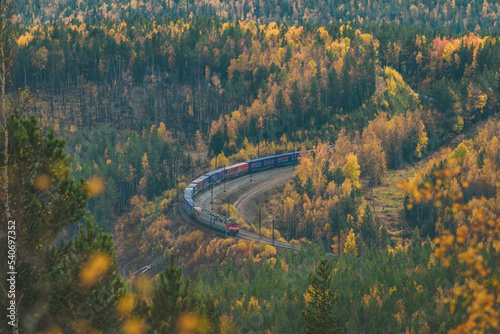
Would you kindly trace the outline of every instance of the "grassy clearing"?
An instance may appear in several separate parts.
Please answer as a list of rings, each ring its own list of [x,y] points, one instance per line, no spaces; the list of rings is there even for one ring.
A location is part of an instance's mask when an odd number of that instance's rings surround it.
[[[400,170],[394,170],[388,171],[382,180],[381,184],[374,187],[369,187],[366,181],[363,182],[363,195],[373,208],[376,214],[386,226],[390,235],[395,238],[399,238],[401,234],[401,230],[403,230],[403,236],[407,236],[411,233],[404,217],[404,210],[403,205],[405,194],[397,185],[411,178],[417,170],[416,166],[415,168],[407,168]]]

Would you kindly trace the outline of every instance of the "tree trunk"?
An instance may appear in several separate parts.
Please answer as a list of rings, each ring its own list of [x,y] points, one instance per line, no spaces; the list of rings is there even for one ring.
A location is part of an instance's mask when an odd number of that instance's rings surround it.
[[[7,123],[6,96],[6,72],[5,55],[3,42],[0,46],[0,55],[2,60],[2,64],[1,82],[2,88],[1,92],[2,96],[2,110],[3,122],[5,131],[4,150],[4,167],[2,171],[2,181],[4,185],[3,189],[4,195],[4,204],[6,215],[7,222],[12,218],[10,210],[9,201],[9,187],[8,168],[9,160],[8,147],[9,135]]]

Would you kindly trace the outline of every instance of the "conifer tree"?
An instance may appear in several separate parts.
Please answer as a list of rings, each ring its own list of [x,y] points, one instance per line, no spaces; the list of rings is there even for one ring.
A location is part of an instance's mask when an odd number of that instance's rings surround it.
[[[336,318],[333,314],[332,309],[336,299],[336,295],[332,292],[330,287],[331,281],[330,273],[331,271],[330,267],[326,259],[321,259],[311,280],[311,285],[308,289],[308,293],[311,297],[310,301],[302,312],[302,321],[303,319],[306,334],[311,333],[319,334],[328,333],[338,333],[340,331],[336,323]]]
[[[211,294],[208,294],[203,298],[204,312],[206,320],[206,333],[217,334],[221,333],[221,324],[220,315],[216,307],[216,304],[214,298]]]
[[[16,263],[18,296],[24,296],[18,304],[18,311],[20,330],[27,332],[35,332],[43,312],[39,311],[40,305],[46,306],[49,291],[46,287],[50,262],[47,256],[54,242],[64,228],[79,221],[83,216],[88,194],[83,180],[78,182],[73,179],[70,171],[71,159],[64,151],[65,142],[56,138],[52,130],[44,137],[35,118],[24,119],[17,109],[8,117],[8,123],[0,129],[0,156],[8,156],[7,165],[5,159],[0,165],[0,169],[4,170],[8,169],[10,177],[6,180],[8,188],[8,197],[1,196],[0,217],[7,217],[9,211],[16,225],[17,259]],[[6,242],[2,242],[2,252],[5,248]],[[4,144],[8,141],[7,152]]]
[[[420,236],[418,228],[418,226],[416,226],[413,234],[412,237],[411,242],[412,240],[412,245],[415,247],[420,247]]]
[[[160,275],[152,294],[152,305],[148,306],[144,304],[142,306],[142,315],[148,323],[150,333],[173,333],[178,332],[179,319],[183,315],[198,312],[201,304],[199,299],[190,288],[190,281],[182,282],[182,268],[175,265],[173,254],[171,254],[170,263]]]
[[[55,261],[49,274],[50,287],[52,292],[49,298],[49,323],[54,323],[66,332],[78,331],[73,327],[84,321],[90,328],[108,333],[118,332],[119,319],[116,310],[117,301],[125,293],[125,285],[118,271],[117,258],[114,252],[112,236],[102,232],[102,230],[95,226],[91,217],[86,217],[85,222],[85,227],[81,227],[79,235],[67,244],[60,247],[52,252],[52,257]]]
[[[368,247],[371,247],[372,243],[376,242],[375,241],[376,234],[375,223],[375,219],[372,211],[370,206],[368,205],[367,205],[363,216],[361,228],[361,233],[364,240],[368,243]]]
[[[379,233],[378,244],[380,250],[386,250],[388,245],[389,245],[389,237],[387,229],[384,224],[382,224],[379,229]]]

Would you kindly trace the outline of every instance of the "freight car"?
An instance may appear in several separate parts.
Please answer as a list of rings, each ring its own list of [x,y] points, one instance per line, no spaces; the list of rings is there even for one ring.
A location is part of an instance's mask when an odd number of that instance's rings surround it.
[[[298,162],[301,152],[298,151],[288,153],[254,159],[239,163],[225,168],[221,168],[203,175],[192,181],[187,187],[184,192],[183,206],[187,214],[191,216],[201,223],[211,227],[219,231],[233,235],[239,234],[239,224],[230,219],[201,208],[195,202],[194,196],[211,184],[214,184],[226,178],[232,178],[241,176],[249,172],[258,172],[272,168],[277,168],[295,164]],[[313,149],[305,152],[310,152],[314,153]],[[336,145],[329,145],[333,148]]]

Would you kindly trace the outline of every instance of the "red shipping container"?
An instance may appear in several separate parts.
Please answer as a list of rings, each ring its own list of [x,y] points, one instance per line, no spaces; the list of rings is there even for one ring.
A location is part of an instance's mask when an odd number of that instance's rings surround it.
[[[203,186],[203,180],[199,179],[195,179],[197,180],[194,180],[190,183],[195,184],[197,185],[197,191],[199,191]]]
[[[227,167],[226,170],[227,168],[227,175],[228,177],[235,176],[237,175],[248,171],[248,163],[244,162]]]

